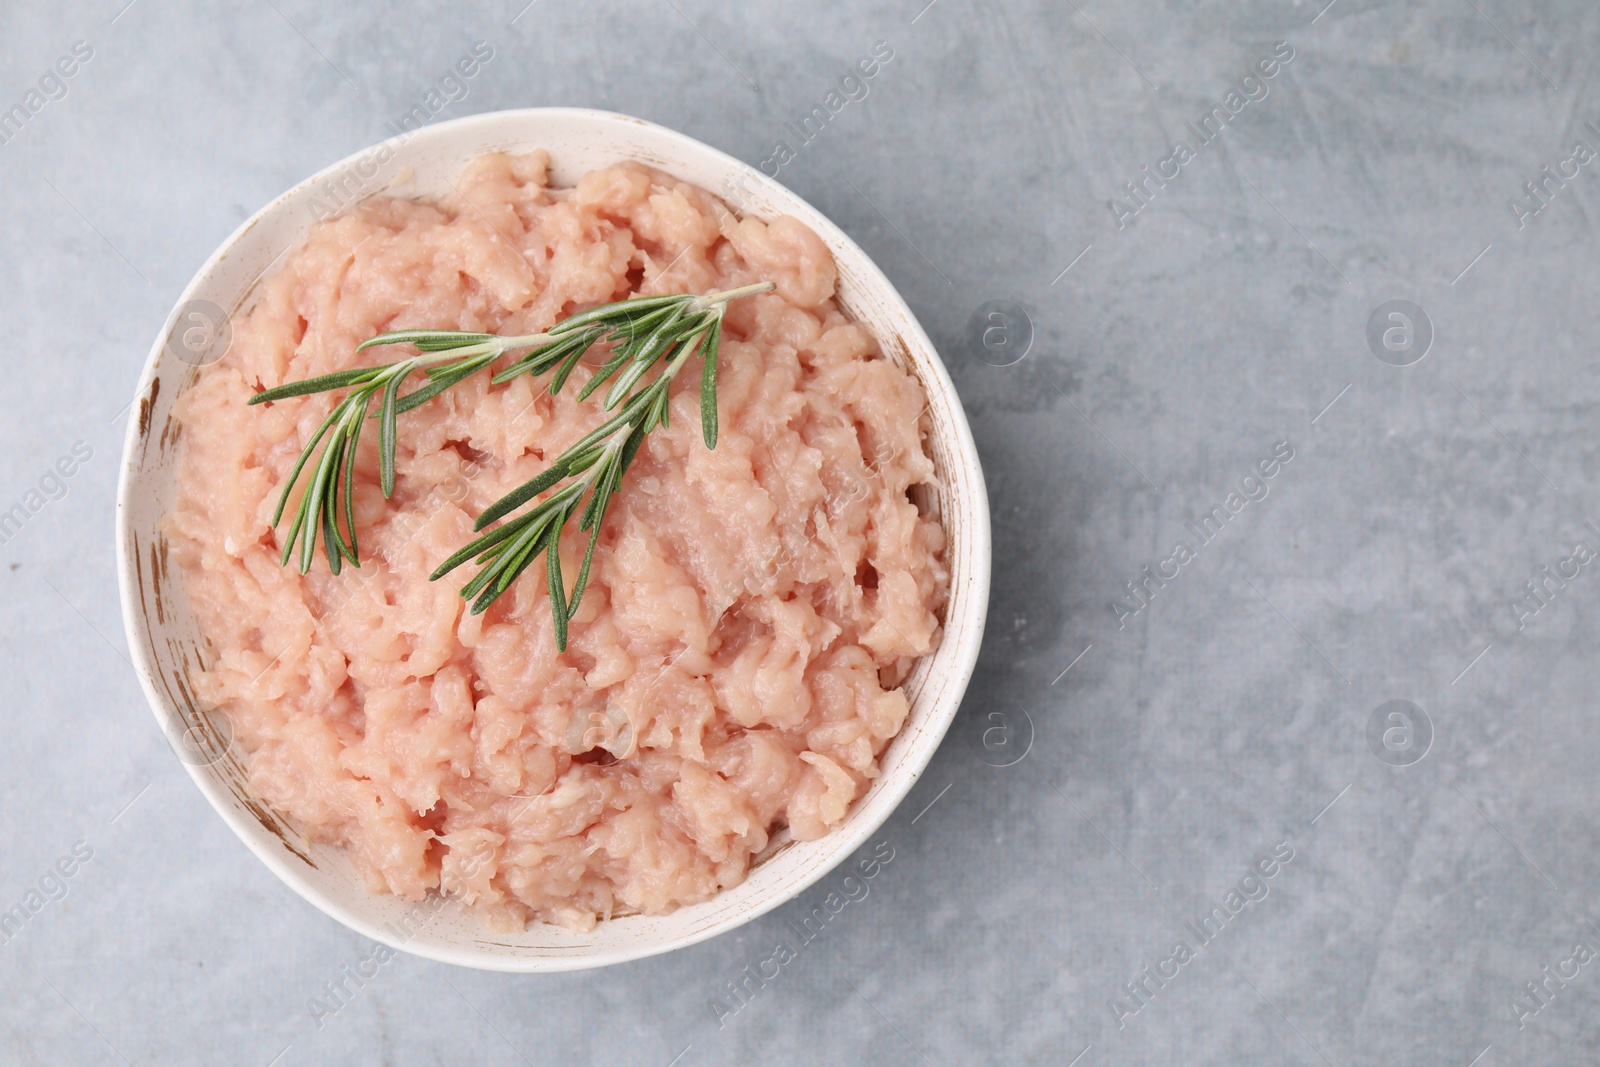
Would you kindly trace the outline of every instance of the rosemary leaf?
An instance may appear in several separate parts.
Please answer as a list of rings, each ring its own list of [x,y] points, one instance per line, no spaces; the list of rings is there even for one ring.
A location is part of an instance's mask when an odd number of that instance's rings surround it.
[[[337,372],[297,382],[290,383],[260,392],[246,403],[253,405],[299,396],[312,394],[355,384],[360,384],[371,380],[384,368],[361,368]]]
[[[395,482],[395,456],[397,441],[396,411],[398,391],[403,375],[397,375],[390,378],[383,392],[381,412],[379,418],[380,440],[379,447],[381,488],[386,499],[392,496]]]
[[[335,450],[331,445],[322,453],[300,504],[296,525],[307,528],[307,536],[301,541],[299,570],[303,573],[308,573],[314,558],[317,531],[335,455]],[[329,547],[330,559],[336,550]]]
[[[359,551],[357,539],[354,499],[355,470],[359,444],[358,435],[360,426],[358,422],[351,431],[347,432],[346,439],[348,443],[348,457],[344,477],[345,514],[349,537],[348,544],[350,562],[356,567],[360,566]]]
[[[491,384],[502,383],[525,373],[537,375],[566,358],[571,366],[576,364],[581,357],[605,332],[603,328],[596,328],[534,348],[523,357],[492,377]]]
[[[587,350],[580,348],[568,355],[551,381],[549,388],[550,395],[554,396],[558,393]],[[584,394],[580,393],[579,400],[584,399]]]
[[[408,343],[425,352],[441,351],[459,348],[470,345],[498,340],[497,335],[481,333],[431,330],[399,330],[378,335],[358,345],[356,351],[360,352],[370,347]]]
[[[564,587],[559,548],[562,525],[553,523],[547,536],[545,552],[549,595],[551,601],[557,647],[564,650],[567,646],[569,617]]]
[[[470,542],[450,556],[429,575],[430,582],[438,579],[474,557],[480,555],[524,529],[537,516],[530,515],[521,517],[495,529]]]
[[[334,574],[338,574],[342,561],[346,556],[346,548],[342,535],[338,529],[338,509],[340,498],[335,479],[333,490],[326,492],[323,501],[322,514],[324,545],[330,568]],[[338,470],[342,468],[345,454],[348,450],[348,438],[340,432],[333,435],[328,448],[329,464],[336,480]]]
[[[641,427],[631,435],[623,450],[619,466],[624,473],[632,462],[641,447],[648,432]]]
[[[337,495],[330,494],[322,511],[323,535],[323,542],[331,573],[336,576],[340,573],[344,554],[342,542],[336,527],[336,519]]]
[[[494,361],[492,358],[479,357],[465,361],[459,365],[447,367],[439,372],[428,384],[399,399],[395,409],[397,414],[404,413],[428,401],[469,377],[483,367]]]
[[[471,610],[473,614],[481,614],[496,599],[503,594],[522,572],[537,556],[543,548],[547,531],[553,526],[559,527],[560,513],[552,511],[539,522],[532,525],[506,547],[478,578],[490,578]],[[472,582],[462,592],[463,597],[471,597]]]
[[[650,297],[639,297],[600,306],[589,311],[570,316],[552,329],[565,333],[587,324],[604,320],[613,320],[630,317],[639,313],[681,302],[686,298],[681,294],[667,294]]]
[[[620,374],[607,393],[603,403],[605,409],[610,410],[625,397],[631,389],[649,368],[650,364],[642,362],[635,362]]]
[[[702,346],[702,359],[701,406],[703,438],[708,450],[715,450],[718,436],[718,413],[716,384],[717,362],[722,322],[720,318],[710,326]]]
[[[483,512],[475,522],[474,530],[482,530],[485,526],[527,502],[569,475],[567,464],[564,457],[559,459],[548,469],[498,501]]]
[[[310,459],[315,453],[315,448],[333,424],[341,415],[344,406],[343,402],[334,408],[317,429],[292,470],[286,481],[275,512],[272,525],[277,526],[280,521],[295,484]]]

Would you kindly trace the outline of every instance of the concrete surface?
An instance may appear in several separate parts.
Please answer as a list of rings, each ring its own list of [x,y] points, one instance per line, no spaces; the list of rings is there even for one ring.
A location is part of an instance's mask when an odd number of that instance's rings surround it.
[[[0,102],[39,106],[0,150],[0,276],[6,350],[0,393],[0,508],[39,506],[0,550],[0,655],[8,698],[0,757],[0,906],[53,896],[0,949],[0,1060],[8,1064],[1016,1064],[1581,1064],[1600,1057],[1600,828],[1596,730],[1600,523],[1600,391],[1593,353],[1597,229],[1600,11],[1578,1],[1432,0],[1409,4],[1119,0],[720,5],[701,0],[351,6],[260,0],[228,9],[171,0],[4,6]],[[881,834],[895,854],[870,891],[743,1004],[730,994],[826,888],[735,933],[669,956],[594,973],[508,978],[397,958],[320,1021],[307,1003],[371,948],[290,894],[225,830],[165,746],[124,659],[111,550],[114,475],[131,388],[152,337],[189,274],[244,216],[308,173],[379,138],[479,40],[495,57],[439,117],[538,104],[590,105],[646,116],[759,164],[880,40],[894,58],[782,168],[780,178],[831,215],[885,265],[946,355],[988,466],[997,548],[990,634],[968,701],[928,777]],[[58,83],[46,75],[82,40],[93,54]]]

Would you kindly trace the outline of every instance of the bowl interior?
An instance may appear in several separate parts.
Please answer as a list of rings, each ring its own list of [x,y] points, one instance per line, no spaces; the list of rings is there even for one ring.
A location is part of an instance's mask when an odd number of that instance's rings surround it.
[[[981,469],[960,402],[934,349],[895,289],[857,246],[817,211],[760,172],[683,135],[629,117],[580,109],[535,109],[489,114],[431,126],[358,153],[300,184],[264,208],[226,241],[193,279],[156,340],[141,379],[124,451],[118,502],[117,539],[125,627],[139,677],[159,721],[210,802],[251,849],[298,893],[346,926],[395,948],[459,965],[514,971],[562,970],[615,963],[686,945],[731,928],[793,898],[866,842],[920,776],[958,708],[980,645],[989,585],[989,519]],[[318,217],[380,192],[427,197],[445,193],[465,162],[486,151],[548,149],[554,185],[569,185],[588,170],[634,158],[717,194],[741,213],[763,218],[789,214],[808,224],[832,249],[839,267],[838,297],[846,312],[872,329],[888,357],[915,372],[928,392],[937,482],[920,502],[937,510],[947,532],[952,585],[942,645],[919,663],[906,684],[911,717],[881,758],[882,773],[836,831],[819,841],[799,842],[779,833],[741,885],[665,916],[617,915],[586,935],[539,923],[518,934],[491,934],[466,910],[435,898],[420,904],[368,893],[341,849],[309,841],[293,823],[250,794],[240,753],[227,747],[225,716],[197,704],[189,674],[211,662],[206,643],[187,607],[179,575],[169,568],[160,523],[175,502],[178,446],[171,404],[199,373],[184,332],[249,310],[260,282]]]

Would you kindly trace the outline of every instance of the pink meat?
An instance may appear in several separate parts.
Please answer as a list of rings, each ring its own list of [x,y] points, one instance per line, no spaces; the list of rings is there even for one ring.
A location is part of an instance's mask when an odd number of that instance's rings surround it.
[[[840,825],[909,712],[900,684],[913,661],[937,646],[948,583],[942,528],[907,500],[908,487],[931,480],[924,390],[835,305],[835,267],[827,247],[796,219],[738,220],[712,195],[635,164],[591,172],[570,189],[549,188],[545,153],[479,157],[459,177],[460,196],[435,203],[381,197],[320,225],[264,284],[255,308],[237,324],[229,357],[205,370],[178,405],[184,440],[178,503],[167,526],[189,599],[213,652],[199,694],[227,712],[259,795],[318,838],[345,846],[372,890],[418,899],[434,889],[462,898],[498,929],[544,920],[583,930],[617,911],[665,912],[738,883],[777,827],[812,840]],[[701,441],[697,372],[674,383],[670,426],[651,434],[612,505],[567,653],[557,653],[541,564],[481,616],[468,615],[457,593],[470,568],[430,583],[429,571],[472,537],[472,519],[599,421],[599,402],[574,399],[587,367],[555,399],[528,377],[492,387],[483,373],[400,418],[395,496],[385,501],[378,486],[375,429],[362,442],[355,499],[363,566],[332,577],[321,554],[308,576],[277,563],[285,530],[268,526],[284,479],[335,395],[245,407],[259,388],[400,356],[395,348],[355,354],[356,344],[382,330],[421,327],[530,334],[593,305],[639,293],[706,292],[774,280],[778,291],[731,304],[719,366],[721,436],[714,452]],[[585,537],[570,529],[561,549],[567,575],[574,575]]]

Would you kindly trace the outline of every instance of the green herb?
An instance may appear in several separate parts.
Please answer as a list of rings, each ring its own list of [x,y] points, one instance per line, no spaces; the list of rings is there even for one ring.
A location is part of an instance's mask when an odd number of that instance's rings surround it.
[[[319,535],[332,573],[339,574],[342,559],[360,565],[353,510],[354,464],[360,434],[369,416],[379,420],[380,479],[385,497],[393,495],[397,416],[435,397],[515,349],[529,350],[491,380],[495,383],[554,370],[548,392],[558,394],[584,354],[598,342],[611,342],[611,356],[577,395],[581,401],[610,381],[602,407],[615,413],[559,456],[550,468],[489,507],[476,521],[478,532],[550,490],[550,496],[451,555],[429,578],[434,581],[472,558],[485,566],[460,592],[480,614],[544,554],[558,646],[565,650],[569,623],[581,600],[605,511],[648,433],[669,421],[669,384],[694,353],[702,354],[701,410],[703,438],[710,449],[717,441],[716,362],[724,311],[729,301],[776,288],[770,281],[704,296],[681,294],[634,298],[571,316],[542,334],[509,337],[453,331],[409,330],[380,334],[357,348],[410,343],[422,354],[387,365],[343,371],[269,389],[251,399],[254,404],[344,388],[351,389],[315,431],[285,485],[272,524],[278,526],[300,476],[324,441],[285,543],[281,563],[287,565],[298,543],[300,572],[309,572]],[[569,599],[563,580],[557,547],[562,529],[575,516],[590,540]],[[429,381],[403,397],[398,392],[408,376],[420,369]],[[646,385],[638,384],[656,366],[663,367]]]

